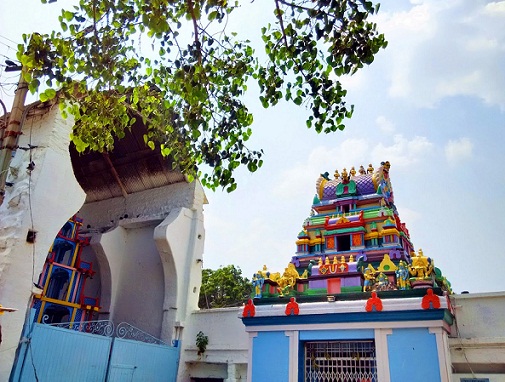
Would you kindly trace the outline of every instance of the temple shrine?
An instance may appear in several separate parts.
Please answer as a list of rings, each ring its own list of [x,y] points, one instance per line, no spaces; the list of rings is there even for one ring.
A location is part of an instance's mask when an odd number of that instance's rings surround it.
[[[85,295],[85,289],[86,281],[95,274],[92,263],[84,261],[81,257],[83,247],[88,245],[88,240],[80,237],[79,232],[83,221],[74,215],[60,230],[48,254],[37,286],[42,291],[35,295],[33,301],[33,307],[35,312],[34,319],[36,323],[55,324],[64,323],[77,327],[80,322],[91,321],[96,318],[99,311],[99,298]]]
[[[394,195],[390,175],[390,162],[384,161],[375,170],[373,166],[336,170],[332,180],[328,172],[321,174],[316,182],[316,194],[313,199],[310,216],[305,219],[296,241],[296,252],[283,272],[273,272],[265,265],[253,276],[254,296],[244,307],[242,318],[248,332],[254,334],[249,350],[253,356],[248,371],[248,380],[305,381],[327,381],[334,380],[357,381],[447,381],[450,375],[447,353],[444,346],[453,318],[447,296],[452,293],[450,284],[431,258],[420,249],[416,252],[405,223],[401,219],[394,202]],[[283,357],[277,357],[274,366],[264,352],[275,343],[277,353],[282,349]],[[424,360],[421,367],[417,359]]]

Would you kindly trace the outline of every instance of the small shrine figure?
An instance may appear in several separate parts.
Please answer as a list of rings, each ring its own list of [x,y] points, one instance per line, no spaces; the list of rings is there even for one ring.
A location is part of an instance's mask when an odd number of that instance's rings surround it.
[[[276,281],[278,285],[277,289],[279,293],[279,297],[282,297],[292,289],[296,283],[296,280],[300,278],[300,276],[293,263],[289,263],[282,276]]]
[[[367,173],[369,174],[373,174],[374,170],[374,166],[373,168],[372,164],[369,164],[367,169]]]
[[[452,289],[451,284],[447,279],[446,277],[442,277],[442,289],[446,291],[450,294],[454,293],[453,292]]]
[[[337,256],[334,256],[333,259],[333,264],[336,265],[338,264]]]
[[[389,280],[387,276],[383,273],[381,272],[377,277],[377,286],[379,290],[382,289],[384,289],[389,284]]]
[[[320,268],[323,264],[322,258],[321,256],[318,260],[318,265]]]
[[[397,290],[396,286],[392,283],[391,284],[387,275],[381,272],[377,277],[377,280],[373,288],[373,291],[384,291]]]
[[[338,169],[336,169],[334,175],[334,179],[337,180],[341,177],[340,176]]]
[[[258,276],[265,278],[268,278],[270,273],[268,270],[266,265],[263,265],[263,266],[262,270],[258,271]]]
[[[408,270],[406,262],[402,260],[400,260],[397,270],[395,271],[396,277],[396,283],[398,287],[400,290],[404,290],[409,289],[410,284],[409,279],[409,270]]]
[[[363,292],[371,291],[373,286],[375,282],[375,270],[371,264],[369,264],[367,268],[365,270],[363,274],[364,278]]]
[[[254,274],[252,279],[252,283],[255,289],[255,294],[254,298],[261,298],[262,296],[262,288],[264,284],[264,280],[265,280],[261,273],[260,272],[262,271],[257,271],[259,272]]]
[[[356,175],[356,171],[354,165],[352,168],[351,166],[350,174],[351,176],[355,176]]]
[[[340,272],[342,273],[347,271],[348,267],[346,263],[345,258],[344,256],[341,256],[340,262],[338,267]]]
[[[434,269],[433,263],[431,259],[423,255],[422,249],[420,249],[417,255],[412,257],[412,263],[409,270],[410,274],[413,278],[418,280],[429,279]]]
[[[360,165],[360,167],[358,171],[360,175],[365,175],[366,173],[366,171],[363,166],[364,165]]]
[[[330,265],[330,260],[328,255],[325,260],[325,265]]]
[[[323,172],[325,173],[320,174],[322,178],[323,177],[325,180],[329,181],[330,180],[329,177],[329,173],[327,172]]]
[[[383,167],[384,171],[384,172],[389,173],[390,168],[391,166],[389,161],[384,161],[386,162],[381,162],[381,166]]]
[[[312,274],[312,269],[315,264],[316,264],[315,260],[310,260],[308,266],[306,270],[307,272],[307,276],[311,276]]]
[[[351,254],[349,258],[349,263],[350,263],[354,262],[354,258],[352,254]]]

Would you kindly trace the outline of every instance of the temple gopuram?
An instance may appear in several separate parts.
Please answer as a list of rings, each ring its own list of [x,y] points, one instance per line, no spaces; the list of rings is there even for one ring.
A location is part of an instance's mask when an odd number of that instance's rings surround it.
[[[253,334],[249,350],[251,359],[248,371],[248,381],[307,381],[448,381],[450,374],[448,356],[444,346],[453,318],[448,297],[452,292],[450,284],[432,259],[420,249],[415,251],[410,235],[395,206],[393,189],[390,177],[390,162],[384,161],[375,170],[373,166],[336,170],[332,179],[327,171],[316,180],[316,194],[313,199],[310,216],[305,219],[296,241],[296,252],[283,272],[274,272],[265,265],[253,276],[254,296],[245,306],[241,315],[246,331]],[[273,346],[283,354],[273,364],[267,349]]]

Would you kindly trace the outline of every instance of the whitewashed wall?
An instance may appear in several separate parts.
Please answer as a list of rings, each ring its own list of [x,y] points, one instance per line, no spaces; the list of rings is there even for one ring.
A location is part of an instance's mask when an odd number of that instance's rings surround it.
[[[450,296],[456,317],[455,325],[452,326],[452,332],[449,341],[452,362],[455,373],[453,380],[459,382],[461,378],[488,378],[492,382],[505,382],[505,292],[497,292],[495,293],[465,294]]]
[[[188,322],[183,336],[181,356],[179,370],[179,381],[188,381],[192,378],[222,378],[227,382],[246,381],[247,371],[249,337],[239,316],[242,308],[222,308],[196,311],[188,317]],[[198,349],[196,345],[196,336],[200,330],[208,337],[209,343],[204,354],[198,355]]]
[[[30,300],[34,281],[37,281],[49,248],[62,225],[78,210],[84,201],[85,195],[74,176],[68,150],[69,136],[74,121],[62,119],[57,105],[51,109],[26,120],[19,141],[19,146],[27,149],[29,144],[36,147],[31,150],[18,149],[12,160],[7,181],[14,184],[6,188],[5,200],[0,208],[0,305],[19,309],[15,312],[7,313],[0,317],[3,339],[0,348],[0,381],[8,380],[18,343],[20,339],[26,311]],[[36,243],[32,244],[26,242],[27,232],[32,229],[37,231]],[[34,164],[34,169],[30,172],[26,169],[31,160]]]

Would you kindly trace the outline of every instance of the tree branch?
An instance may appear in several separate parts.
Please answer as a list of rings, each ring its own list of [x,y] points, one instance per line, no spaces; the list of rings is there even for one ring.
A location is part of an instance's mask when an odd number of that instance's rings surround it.
[[[194,10],[193,4],[193,0],[187,0],[187,2],[188,10],[192,19],[193,26],[194,32],[194,40],[198,53],[198,63],[201,64],[202,57],[201,54],[201,45],[198,36],[199,35],[198,28],[197,19]]]
[[[284,43],[287,50],[288,48],[288,44],[282,16],[282,12],[279,6],[279,0],[275,0],[277,17],[279,19],[280,27],[282,32]]]

